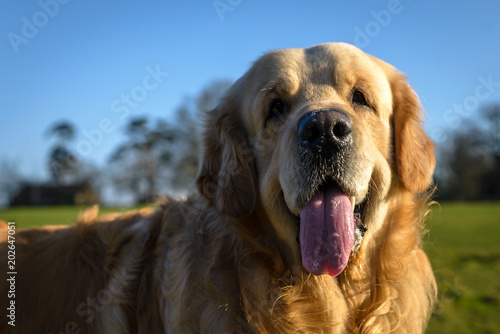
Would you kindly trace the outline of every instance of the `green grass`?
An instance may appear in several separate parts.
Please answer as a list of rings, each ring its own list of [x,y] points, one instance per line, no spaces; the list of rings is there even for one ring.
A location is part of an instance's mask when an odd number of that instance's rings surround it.
[[[440,208],[433,206],[433,214],[428,223],[430,231],[426,245],[426,251],[431,261],[438,283],[440,300],[429,325],[428,333],[500,333],[500,203],[443,203]]]
[[[18,207],[0,210],[0,220],[6,221],[15,221],[17,229],[24,228],[47,225],[58,225],[71,224],[75,222],[79,214],[90,207],[78,206],[57,206],[55,207]],[[109,208],[101,207],[99,210],[99,214],[113,212],[126,212],[132,210],[129,208]]]
[[[500,203],[443,203],[439,206],[433,206],[433,213],[427,224],[431,232],[426,237],[425,248],[433,266],[439,288],[439,303],[429,324],[428,333],[451,333],[455,334],[468,333],[500,333]],[[0,210],[0,220],[16,222],[16,227],[20,228],[50,224],[68,224],[74,222],[83,207],[38,207],[36,208],[17,208]],[[104,208],[100,212],[127,211],[126,209]]]

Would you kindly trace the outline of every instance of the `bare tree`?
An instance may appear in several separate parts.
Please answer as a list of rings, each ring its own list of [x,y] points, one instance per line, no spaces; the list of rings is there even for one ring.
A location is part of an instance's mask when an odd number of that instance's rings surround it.
[[[8,161],[7,159],[2,159],[0,162],[0,207],[2,204],[6,205],[10,200],[18,191],[22,185],[24,181],[23,177],[19,174],[18,169],[19,171],[18,164],[12,161]]]
[[[476,121],[470,123],[465,127],[451,133],[449,142],[441,148],[438,154],[441,165],[436,173],[438,181],[439,193],[442,198],[456,200],[500,200],[500,104],[494,104],[480,109]]]
[[[482,121],[479,126],[480,130],[483,134],[482,143],[492,155],[496,156],[500,156],[500,104],[492,104],[481,109],[480,113],[482,117]]]
[[[114,187],[120,191],[125,191],[136,196],[138,202],[149,202],[162,193],[174,191],[188,191],[194,188],[194,181],[198,167],[199,145],[198,135],[203,112],[215,107],[231,83],[227,80],[219,80],[209,85],[195,98],[187,98],[175,112],[173,120],[169,122],[158,121],[154,124],[145,117],[131,119],[126,128],[127,141],[118,147],[110,157],[110,166]]]
[[[492,104],[481,109],[482,123],[481,121],[478,127],[478,131],[481,135],[480,145],[488,154],[489,169],[481,176],[481,195],[482,199],[492,200],[496,200],[500,199],[500,104]]]
[[[49,137],[57,139],[55,143],[49,152],[48,163],[48,167],[52,182],[55,184],[60,185],[75,183],[78,176],[78,167],[80,163],[76,156],[73,154],[69,148],[69,143],[75,138],[75,127],[68,121],[61,121],[54,124],[48,129],[47,134]]]
[[[126,132],[128,140],[117,148],[110,157],[111,177],[116,188],[120,191],[126,191],[135,195],[137,201],[143,203],[153,201],[159,192],[159,189],[163,183],[161,177],[163,173],[163,166],[167,165],[171,159],[169,147],[168,143],[172,141],[173,132],[170,126],[164,121],[158,121],[153,126],[146,117],[131,119],[126,128]]]
[[[174,150],[172,154],[173,157],[171,167],[171,171],[174,176],[171,180],[171,185],[177,189],[193,190],[195,185],[195,179],[198,168],[200,151],[199,140],[200,128],[204,117],[204,113],[214,109],[218,104],[232,83],[230,80],[217,80],[206,86],[192,103],[188,99],[183,105],[177,109],[175,124],[177,131],[174,141]]]
[[[440,153],[444,164],[445,175],[441,175],[439,183],[440,191],[440,195],[445,198],[455,200],[466,200],[479,199],[481,195],[481,185],[480,178],[489,170],[488,155],[483,151],[478,149],[478,142],[476,136],[471,136],[470,131],[453,132],[449,146],[442,148]]]
[[[198,110],[202,112],[206,112],[211,110],[215,108],[219,104],[221,99],[227,91],[232,84],[232,81],[225,79],[221,79],[223,80],[218,80],[211,83],[206,87],[202,91],[199,95],[196,101]]]

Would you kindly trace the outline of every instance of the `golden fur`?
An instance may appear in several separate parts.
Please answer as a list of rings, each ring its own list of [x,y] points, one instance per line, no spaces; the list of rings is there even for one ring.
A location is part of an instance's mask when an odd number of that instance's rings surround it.
[[[304,49],[279,50],[264,55],[230,90],[217,108],[206,115],[203,143],[204,149],[197,181],[199,192],[184,200],[165,199],[155,211],[144,210],[131,214],[97,216],[97,207],[85,212],[75,225],[68,228],[16,231],[16,328],[9,326],[5,316],[0,319],[1,331],[7,333],[403,333],[422,333],[431,314],[436,296],[436,285],[428,259],[421,249],[421,231],[434,164],[433,145],[423,130],[419,101],[402,74],[391,66],[347,44],[331,43]],[[363,205],[362,220],[368,229],[357,252],[353,253],[345,270],[336,277],[309,274],[302,264],[300,247],[297,241],[301,196],[314,190],[311,184],[319,181],[301,169],[300,155],[296,144],[297,122],[307,112],[325,108],[341,109],[348,117],[353,127],[353,144],[350,156],[328,169],[343,171],[334,178],[345,192],[356,197],[356,204]],[[287,113],[276,119],[269,120],[269,105],[278,98],[288,103]],[[362,90],[370,106],[361,106],[351,101],[353,89]],[[4,280],[0,281],[1,306],[5,311],[8,286]],[[3,243],[0,258],[6,259],[6,247]],[[8,272],[3,260],[0,271]]]

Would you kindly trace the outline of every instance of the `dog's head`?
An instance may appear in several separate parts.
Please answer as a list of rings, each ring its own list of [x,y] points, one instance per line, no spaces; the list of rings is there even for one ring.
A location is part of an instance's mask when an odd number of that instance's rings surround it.
[[[277,234],[297,256],[308,271],[314,274],[338,275],[346,266],[357,234],[354,211],[358,212],[370,232],[381,228],[384,205],[392,187],[399,186],[414,194],[423,191],[430,185],[434,166],[433,144],[423,130],[418,98],[401,73],[386,63],[348,44],[330,43],[303,49],[288,49],[271,52],[260,58],[245,75],[234,84],[219,107],[209,113],[204,134],[204,151],[197,183],[201,194],[220,212],[235,217],[250,215],[258,206],[273,226]]]

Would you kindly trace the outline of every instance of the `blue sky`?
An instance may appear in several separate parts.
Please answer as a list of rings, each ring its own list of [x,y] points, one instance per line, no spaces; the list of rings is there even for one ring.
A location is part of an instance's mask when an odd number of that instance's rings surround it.
[[[78,127],[78,137],[74,144],[85,152],[84,159],[102,165],[117,143],[123,139],[123,130],[128,117],[146,115],[168,119],[187,96],[193,96],[214,79],[237,79],[261,53],[277,48],[306,47],[325,42],[340,41],[356,44],[365,51],[391,63],[409,76],[411,85],[417,90],[427,114],[427,129],[439,144],[447,141],[438,131],[464,125],[477,114],[477,108],[482,105],[500,101],[500,1],[452,1],[396,0],[363,2],[331,1],[265,1],[257,0],[141,1],[21,0],[5,2],[0,15],[0,129],[0,159],[16,164],[20,172],[28,177],[42,179],[46,176],[46,158],[51,141],[44,136],[46,129],[55,122],[64,119],[72,122]],[[95,144],[86,147],[87,136],[100,130],[103,137],[94,137]],[[132,102],[123,100],[126,95],[136,97]]]

